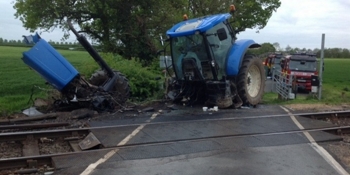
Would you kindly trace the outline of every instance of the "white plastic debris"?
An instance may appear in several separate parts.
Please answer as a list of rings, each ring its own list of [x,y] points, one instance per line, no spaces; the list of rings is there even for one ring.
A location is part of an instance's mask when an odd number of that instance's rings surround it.
[[[203,107],[203,111],[206,112],[208,109],[208,107]]]
[[[218,106],[215,106],[213,107],[214,111],[218,111]]]
[[[23,114],[24,114],[30,117],[35,116],[42,115],[44,114],[40,112],[34,107],[30,107],[30,108],[23,110]]]

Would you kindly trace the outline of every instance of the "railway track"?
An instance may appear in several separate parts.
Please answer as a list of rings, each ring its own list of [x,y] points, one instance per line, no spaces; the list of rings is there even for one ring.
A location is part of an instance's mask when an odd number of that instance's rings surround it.
[[[12,124],[0,125],[0,131],[4,131],[10,129],[18,129],[18,131],[16,132],[18,132],[22,131],[19,129],[25,129],[29,130],[34,129],[43,129],[53,127],[67,126],[69,124],[65,122],[60,122],[62,123],[54,123],[32,124]],[[305,117],[320,120],[324,120],[328,118],[335,118],[333,117],[342,118],[346,118],[350,117],[350,110],[345,110],[347,111],[335,111],[327,112],[305,113],[297,113],[292,115],[297,116]],[[197,119],[194,121],[203,122],[210,121],[239,120],[246,119],[265,118],[269,118],[288,117],[291,115],[287,114],[278,114],[276,115],[266,115],[260,116],[238,117],[223,118],[203,119]],[[157,122],[147,123],[149,122],[143,123],[139,123],[124,125],[113,126],[97,127],[88,127],[91,129],[107,128],[120,127],[129,126],[148,125],[161,124],[184,123],[193,122],[193,120],[188,120],[184,121],[175,121]],[[86,128],[82,128],[78,129],[67,129],[68,132],[73,131],[86,130]],[[0,137],[0,141],[1,143],[1,139]]]
[[[276,132],[262,132],[239,134],[229,134],[194,138],[182,139],[175,139],[167,141],[158,141],[143,143],[131,143],[120,146],[110,147],[99,146],[92,149],[82,150],[72,148],[71,150],[63,153],[40,154],[37,147],[44,140],[52,140],[59,137],[63,142],[67,142],[72,147],[79,145],[82,141],[92,130],[109,128],[109,129],[143,125],[157,125],[178,124],[194,122],[194,120],[188,121],[177,121],[145,123],[141,123],[129,125],[125,125],[102,127],[79,128],[75,129],[66,129],[42,131],[13,132],[9,133],[0,133],[0,142],[18,142],[23,144],[22,149],[23,154],[19,157],[9,157],[0,159],[0,170],[16,168],[31,168],[27,171],[38,171],[38,167],[44,166],[50,166],[54,168],[55,165],[52,164],[52,157],[92,152],[103,150],[111,150],[119,148],[123,148],[154,145],[159,145],[182,142],[186,142],[206,140],[221,138],[251,137],[277,135],[323,131],[330,132],[336,134],[345,134],[350,132],[350,126],[339,126],[329,127],[313,128],[298,130],[288,130]],[[350,111],[339,111],[337,112],[305,113],[294,114],[294,116],[300,116],[312,118],[323,119],[333,117],[346,117],[350,116]],[[195,122],[226,121],[241,120],[259,118],[270,118],[289,117],[289,115],[266,115],[268,116],[246,117],[237,117],[229,118],[211,119],[195,120]]]

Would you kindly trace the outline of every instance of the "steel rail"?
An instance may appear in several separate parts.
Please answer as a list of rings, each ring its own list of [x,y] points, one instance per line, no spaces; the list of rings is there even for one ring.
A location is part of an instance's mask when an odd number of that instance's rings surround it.
[[[160,141],[143,143],[129,144],[114,147],[97,149],[98,150],[88,150],[80,152],[75,152],[59,153],[47,155],[43,155],[23,157],[0,159],[0,170],[8,169],[13,168],[20,168],[28,166],[28,160],[35,161],[38,166],[45,165],[52,165],[52,157],[68,155],[72,155],[76,154],[93,152],[98,151],[111,150],[119,148],[129,148],[141,146],[147,146],[164,145],[168,144],[186,142],[201,141],[220,138],[250,137],[267,136],[275,135],[290,134],[309,132],[326,131],[330,132],[341,133],[344,131],[349,132],[350,130],[350,126],[338,126],[336,127],[330,127],[310,129],[294,130],[278,132],[255,133],[239,134],[232,134],[216,136],[210,136],[197,138],[181,139],[172,140],[166,141]]]
[[[0,133],[0,142],[7,141],[17,141],[26,140],[29,135],[37,139],[44,137],[67,137],[81,135],[86,135],[92,130],[98,129],[117,128],[145,125],[145,126],[149,125],[172,124],[177,124],[195,122],[225,121],[240,120],[251,119],[266,118],[283,117],[289,117],[289,114],[282,114],[280,115],[269,115],[261,116],[241,117],[223,118],[203,119],[197,120],[175,121],[158,122],[144,123],[139,123],[123,125],[108,126],[96,127],[81,128],[69,129],[54,130],[36,131],[20,132],[4,133]],[[350,116],[350,111],[336,111],[334,112],[330,112],[308,113],[299,113],[293,114],[294,116],[313,117],[318,117],[323,116],[321,117],[340,116]]]
[[[33,124],[24,124],[8,125],[0,125],[0,130],[18,129],[38,129],[43,128],[58,127],[67,126],[70,124],[67,122],[60,122],[56,123],[49,123]]]
[[[0,134],[0,142],[9,141],[21,141],[25,140],[29,137],[32,139],[39,139],[45,137],[55,138],[62,137],[74,137],[82,135],[86,135],[89,134],[90,130],[90,128],[79,128],[78,129],[74,129],[54,130],[37,131],[21,132],[1,133]]]

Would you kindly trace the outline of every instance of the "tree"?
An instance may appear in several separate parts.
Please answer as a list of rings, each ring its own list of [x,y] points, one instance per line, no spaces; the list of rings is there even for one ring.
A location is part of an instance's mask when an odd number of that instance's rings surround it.
[[[23,0],[15,0],[14,7],[16,10],[15,16],[22,21],[24,27],[32,31],[40,28],[49,31],[55,28],[61,28],[65,33],[64,38],[67,38],[69,34],[66,23],[67,17],[80,26],[80,32],[86,33],[93,40],[95,40],[102,45],[104,51],[118,53],[127,58],[136,57],[147,62],[153,59],[160,47],[158,38],[160,33],[164,33],[168,29],[177,22],[181,21],[182,15],[186,13],[193,17],[223,12],[228,12],[228,8],[232,1],[226,0],[219,0],[215,1],[207,0],[200,1],[188,0],[175,0],[171,1],[165,0],[104,0],[33,0],[29,1]],[[274,11],[281,5],[279,0],[239,0],[235,2],[237,11],[234,16],[234,28],[238,31],[248,28],[255,28],[260,29],[264,27]]]
[[[291,48],[289,52],[292,53],[299,53],[301,50],[297,47],[295,48]]]
[[[285,49],[286,52],[290,52],[292,49],[292,47],[288,45],[287,45]]]
[[[350,53],[349,49],[343,48],[342,53],[342,54],[341,58],[350,58]]]
[[[277,42],[276,42],[272,44],[274,47],[276,51],[281,51],[280,44]]]
[[[260,48],[256,49],[250,50],[250,53],[260,56],[265,57],[266,55],[264,54],[269,54],[275,52],[276,52],[276,50],[274,46],[272,45],[274,44],[268,43],[262,43]]]
[[[0,43],[3,43],[4,42],[3,38],[0,38]]]

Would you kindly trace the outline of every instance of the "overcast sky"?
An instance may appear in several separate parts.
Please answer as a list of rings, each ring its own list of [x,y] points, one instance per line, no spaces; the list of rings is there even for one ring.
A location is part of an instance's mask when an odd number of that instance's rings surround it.
[[[321,37],[322,33],[326,33],[326,47],[328,48],[335,47],[346,48],[350,49],[350,16],[349,12],[350,8],[350,0],[281,0],[282,3],[280,7],[273,15],[270,19],[266,27],[258,32],[257,34],[255,29],[245,31],[238,35],[238,39],[253,39],[259,43],[269,42],[271,43],[278,42],[283,49],[288,45],[292,47],[307,48],[320,48],[321,44]],[[20,40],[23,34],[30,34],[22,26],[21,20],[15,19],[14,15],[15,11],[12,6],[11,1],[13,0],[0,0],[0,10],[2,13],[0,17],[0,38]],[[47,40],[60,41],[63,34],[58,29],[50,33],[45,32],[40,35]],[[76,41],[73,37],[67,41]]]

